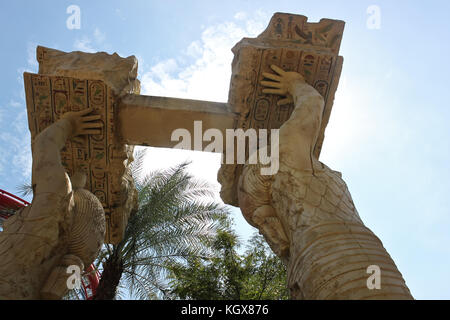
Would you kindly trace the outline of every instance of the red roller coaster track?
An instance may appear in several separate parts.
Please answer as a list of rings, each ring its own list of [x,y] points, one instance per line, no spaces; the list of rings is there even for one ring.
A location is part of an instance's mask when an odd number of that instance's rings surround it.
[[[0,220],[5,220],[12,216],[16,210],[22,207],[30,205],[30,203],[10,193],[0,189],[0,209],[5,209],[0,211]],[[90,265],[85,271],[82,278],[82,295],[88,300],[92,300],[98,286],[100,278],[100,274],[94,265]]]

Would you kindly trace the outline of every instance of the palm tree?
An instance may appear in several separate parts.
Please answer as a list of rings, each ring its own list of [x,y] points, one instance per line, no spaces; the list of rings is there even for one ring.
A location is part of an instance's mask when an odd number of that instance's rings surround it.
[[[166,282],[167,266],[170,262],[183,261],[191,257],[207,256],[211,247],[208,243],[212,241],[217,231],[228,225],[227,210],[218,202],[213,200],[214,190],[209,184],[195,180],[186,170],[188,163],[183,163],[171,169],[154,173],[140,179],[144,155],[141,151],[136,156],[132,172],[136,182],[139,206],[137,212],[131,215],[122,241],[116,245],[105,245],[103,250],[97,261],[97,265],[102,264],[103,270],[101,279],[94,298],[98,300],[106,300],[115,299],[120,283],[129,288],[131,296],[141,299],[167,298],[169,293]]]

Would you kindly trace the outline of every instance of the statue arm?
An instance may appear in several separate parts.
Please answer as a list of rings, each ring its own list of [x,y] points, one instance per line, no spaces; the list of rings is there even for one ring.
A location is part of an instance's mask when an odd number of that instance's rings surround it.
[[[261,81],[261,84],[267,88],[263,90],[263,93],[274,94],[285,96],[285,98],[279,100],[277,105],[281,105],[293,102],[295,106],[294,110],[289,119],[280,127],[280,161],[293,168],[300,170],[312,170],[314,161],[313,152],[319,133],[322,120],[322,115],[324,107],[324,99],[313,87],[306,83],[302,75],[296,72],[287,72],[272,64],[271,68],[278,74],[264,73],[263,76],[273,81]]]
[[[65,171],[61,161],[60,152],[68,139],[80,139],[79,135],[96,134],[100,132],[101,123],[97,122],[92,122],[100,119],[100,115],[87,115],[92,112],[91,108],[78,112],[69,112],[64,114],[62,118],[45,129],[36,137],[33,146],[33,155],[32,178],[35,195],[46,193],[62,193],[66,194],[71,191],[70,185],[68,185]]]
[[[278,101],[278,105],[294,103],[295,107],[291,117],[280,127],[279,143],[279,158],[281,163],[299,171],[312,170],[314,161],[313,152],[321,124],[324,101],[321,95],[312,87],[306,83],[302,75],[296,72],[287,72],[274,65],[270,66],[277,74],[263,73],[264,78],[271,80],[264,80],[260,82],[265,88],[262,93],[280,95],[285,97]],[[269,243],[271,247],[280,257],[287,258],[289,245],[288,232],[273,207],[270,193],[272,181],[272,177],[259,175],[259,166],[246,165],[240,178],[238,193],[239,205],[244,216],[248,222],[259,229]]]

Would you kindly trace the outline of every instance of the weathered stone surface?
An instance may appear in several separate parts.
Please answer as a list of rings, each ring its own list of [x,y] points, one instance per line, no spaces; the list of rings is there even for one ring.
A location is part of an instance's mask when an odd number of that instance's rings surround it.
[[[325,106],[318,140],[314,148],[314,154],[319,157],[324,138],[324,133],[332,108],[335,93],[339,80],[343,59],[338,54],[344,27],[344,21],[326,19],[322,19],[317,23],[308,23],[306,16],[283,13],[276,13],[272,18],[267,29],[256,38],[244,38],[232,49],[234,56],[228,103],[232,112],[239,114],[239,120],[236,125],[237,128],[271,129],[280,127],[290,116],[294,108],[293,103],[277,107],[277,103],[281,98],[274,95],[265,95],[259,82],[264,78],[262,74],[270,71],[270,65],[275,64],[287,71],[295,71],[304,75],[306,82],[318,90],[325,100]],[[219,181],[222,185],[221,196],[225,203],[237,206],[237,182],[242,171],[242,165],[222,165],[219,174]]]
[[[117,97],[130,93],[140,94],[140,83],[137,79],[138,65],[137,59],[133,56],[123,58],[115,53],[110,55],[104,52],[92,53],[88,53],[77,51],[68,53],[53,49],[38,46],[36,50],[37,60],[39,63],[39,74],[63,76],[86,80],[100,80],[106,83]]]
[[[222,195],[223,200],[233,204],[237,202],[246,220],[263,234],[271,248],[283,261],[287,268],[288,285],[292,299],[413,299],[400,272],[381,242],[370,229],[365,226],[356,209],[346,185],[340,173],[332,170],[318,160],[324,129],[328,120],[333,94],[333,64],[337,69],[339,59],[336,55],[336,40],[329,43],[325,39],[336,39],[332,32],[335,28],[328,19],[310,28],[300,28],[301,17],[289,19],[289,15],[278,14],[274,16],[268,29],[263,35],[289,37],[289,27],[300,36],[304,45],[314,45],[320,33],[323,40],[316,57],[309,53],[298,53],[295,61],[290,64],[283,60],[283,51],[292,49],[272,49],[265,57],[263,53],[247,59],[245,53],[256,52],[260,49],[243,47],[237,53],[233,67],[234,81],[241,89],[230,93],[230,100],[238,96],[234,105],[242,113],[241,126],[258,128],[279,127],[279,170],[271,175],[263,175],[260,170],[263,164],[253,164],[248,162],[238,170],[221,171]],[[242,76],[242,72],[249,72],[250,61],[256,61],[253,70],[258,69],[253,84],[247,83],[248,79]],[[286,112],[287,119],[280,115],[282,106],[293,107]],[[264,64],[257,62],[260,55],[275,73],[269,71]],[[304,72],[316,64],[316,74]],[[378,273],[371,277],[372,268],[378,269]],[[230,182],[234,175],[236,179],[234,185]],[[305,66],[305,58],[312,57]],[[323,61],[330,61],[325,68]],[[307,37],[309,29],[311,38]]]
[[[225,137],[225,130],[233,128],[236,120],[235,114],[232,113],[226,103],[173,98],[138,95],[129,94],[123,97],[118,108],[119,130],[122,141],[128,144],[170,148],[178,144],[178,140],[171,141],[172,134],[178,129],[187,130],[193,141],[196,137],[201,140],[205,132],[210,129],[219,130],[223,137]],[[212,142],[207,141],[203,141],[197,145],[191,143],[191,150],[203,151],[206,146]],[[199,121],[198,126],[201,126],[196,131],[194,123]],[[215,152],[222,152],[222,150],[218,150]]]
[[[25,74],[30,129],[33,138],[46,136],[47,146],[58,145],[56,157],[45,159],[45,147],[33,148],[33,158],[44,160],[32,171],[44,175],[44,185],[52,189],[38,192],[31,207],[21,211],[8,227],[7,235],[0,237],[0,252],[6,255],[0,263],[14,281],[0,281],[0,293],[16,287],[15,295],[24,297],[47,296],[59,291],[65,265],[76,259],[79,266],[83,264],[82,258],[88,251],[89,261],[100,243],[95,241],[82,242],[88,237],[84,227],[82,232],[71,232],[70,211],[76,207],[76,199],[71,194],[69,179],[55,179],[39,166],[45,163],[51,171],[59,165],[62,177],[68,171],[77,186],[75,170],[87,173],[89,189],[100,199],[107,214],[109,234],[106,241],[119,242],[135,197],[133,182],[127,175],[132,150],[122,142],[166,147],[174,145],[169,136],[170,131],[179,126],[192,133],[193,120],[203,120],[207,129],[218,125],[220,134],[229,127],[264,129],[279,128],[279,170],[270,175],[261,174],[262,164],[222,165],[218,178],[222,185],[221,196],[226,203],[239,206],[246,220],[261,232],[273,250],[286,263],[291,297],[297,299],[412,299],[411,295],[399,271],[380,241],[362,222],[340,173],[332,170],[318,160],[342,65],[342,59],[338,54],[344,22],[335,20],[323,19],[318,23],[307,23],[305,16],[276,13],[267,28],[257,39],[243,39],[233,50],[235,54],[228,105],[217,103],[168,98],[131,95],[138,92],[133,59],[125,59],[101,53],[97,56],[78,52],[68,54],[48,49],[38,49],[41,72],[50,74]],[[87,139],[81,141],[69,138],[76,127],[60,116],[67,111],[89,110],[93,108],[94,119],[100,121],[103,128],[101,132],[86,131]],[[368,268],[375,266],[382,269],[380,291],[374,291],[367,286]],[[28,255],[10,240],[27,241],[26,248],[36,246],[27,234],[36,235],[44,244]],[[15,277],[14,262],[22,275],[33,268],[37,277]],[[35,208],[45,208],[52,204],[50,216],[42,210],[35,209],[36,215],[30,212]],[[98,128],[97,124],[87,124],[78,118],[86,128]],[[33,287],[34,293],[19,292]],[[15,282],[29,281],[19,287]],[[21,226],[31,228],[22,233]],[[49,134],[49,129],[60,133]],[[56,160],[62,160],[65,168]]]
[[[63,164],[70,176],[77,170],[83,170],[87,175],[87,189],[97,196],[103,205],[106,213],[107,229],[105,239],[106,243],[118,243],[121,239],[130,213],[137,205],[137,194],[128,167],[132,160],[133,146],[126,145],[118,139],[117,122],[117,108],[120,97],[130,93],[139,93],[140,86],[137,78],[137,60],[132,56],[125,59],[116,54],[75,52],[67,53],[38,46],[36,55],[39,62],[39,75],[24,73],[29,126],[32,142],[37,134],[59,119],[62,114],[69,111],[77,111],[92,107],[95,114],[101,115],[101,120],[104,125],[101,134],[90,136],[83,142],[67,141],[66,146],[61,153]]]
[[[286,263],[291,299],[411,299],[412,297],[401,274],[381,242],[364,224],[355,207],[348,189],[339,172],[333,171],[317,159],[312,148],[317,140],[325,104],[323,96],[314,88],[305,82],[304,78],[297,72],[287,72],[272,65],[277,74],[264,74],[268,77],[272,77],[274,81],[260,81],[267,89],[262,92],[284,96],[288,95],[293,97],[295,108],[291,116],[280,128],[279,147],[279,171],[271,175],[260,175],[260,164],[245,164],[237,188],[239,205],[246,220],[260,231],[276,254]],[[369,269],[374,267],[381,270],[378,277],[381,287],[375,288],[369,287],[370,277]]]
[[[69,112],[46,128],[35,137],[33,148],[33,166],[32,170],[33,198],[31,205],[21,209],[7,220],[0,236],[0,299],[61,299],[69,289],[67,279],[76,271],[79,276],[86,266],[90,266],[97,256],[105,238],[105,216],[102,204],[95,195],[84,189],[86,176],[81,170],[69,178],[62,164],[60,153],[68,140],[91,134],[98,134],[102,125],[99,115],[92,115],[92,108],[77,112]]]

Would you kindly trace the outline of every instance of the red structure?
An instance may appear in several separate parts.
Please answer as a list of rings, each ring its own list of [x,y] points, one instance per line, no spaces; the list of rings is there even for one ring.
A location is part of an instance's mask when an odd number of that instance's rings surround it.
[[[12,216],[16,210],[22,207],[30,205],[30,203],[10,193],[0,189],[0,221],[5,220]],[[85,271],[83,275],[81,280],[82,286],[82,294],[86,300],[92,300],[95,294],[96,290],[98,286],[101,275],[92,263]]]
[[[99,282],[101,276],[99,272],[92,263],[85,271],[85,272],[82,278],[82,287],[84,295],[85,296],[87,300],[92,300],[96,292]]]
[[[7,209],[5,210],[0,210],[0,219],[6,219],[12,215],[14,211],[24,206],[30,205],[30,203],[16,196],[1,189],[0,190],[0,209]]]

